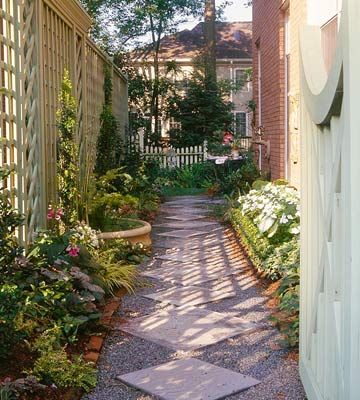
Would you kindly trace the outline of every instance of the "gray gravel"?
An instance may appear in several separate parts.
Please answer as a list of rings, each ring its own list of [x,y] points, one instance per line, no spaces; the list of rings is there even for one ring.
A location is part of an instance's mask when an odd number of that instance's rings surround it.
[[[257,279],[249,269],[247,273],[241,273],[232,277],[206,283],[200,286],[218,289],[231,286],[237,292],[235,297],[208,304],[201,307],[233,316],[238,316],[250,321],[268,325],[268,329],[257,331],[246,336],[236,337],[199,350],[186,352],[177,352],[142,339],[114,330],[107,337],[99,362],[99,378],[98,385],[93,392],[83,397],[83,400],[151,400],[157,399],[127,386],[116,380],[117,376],[160,364],[180,358],[193,357],[258,379],[262,383],[244,392],[227,397],[226,400],[302,400],[306,398],[299,376],[297,363],[287,349],[281,347],[282,338],[278,331],[269,321],[270,312],[266,305],[268,298],[260,291]],[[150,280],[153,286],[139,291],[137,295],[126,295],[117,316],[124,318],[132,318],[149,314],[157,310],[172,308],[172,306],[166,305],[144,298],[141,294],[171,287],[172,283]],[[165,240],[155,236],[157,231],[162,233],[163,229],[155,229],[154,234],[154,257],[139,268],[148,269],[160,268],[161,260],[156,260],[155,255],[177,251],[156,247],[158,242]],[[239,255],[239,248],[234,237],[228,229],[224,228],[216,233],[220,237],[228,237],[227,248],[232,247],[234,252],[226,251],[226,257],[244,259],[243,255]],[[162,208],[168,212],[159,216],[157,222],[168,222],[163,216],[172,211],[165,204]]]

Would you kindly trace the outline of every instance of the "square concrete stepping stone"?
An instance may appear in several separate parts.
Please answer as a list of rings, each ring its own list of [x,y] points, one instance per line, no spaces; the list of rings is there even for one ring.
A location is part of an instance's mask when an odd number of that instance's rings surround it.
[[[189,221],[200,220],[208,217],[204,215],[176,215],[174,216],[167,216],[164,218],[177,221]]]
[[[219,222],[207,221],[206,222],[200,221],[181,221],[179,222],[169,222],[157,224],[154,224],[153,227],[167,228],[180,229],[200,229],[204,228],[208,231],[209,227],[219,226]]]
[[[208,346],[238,335],[247,334],[252,331],[256,330],[259,326],[255,323],[249,322],[237,317],[229,317],[228,315],[204,309],[200,309],[189,306],[185,306],[167,311],[163,310],[143,317],[135,318],[119,325],[120,330],[175,350],[189,351]]]
[[[160,302],[171,304],[177,306],[191,305],[192,306],[213,302],[227,298],[235,297],[235,292],[227,291],[229,292],[224,291],[210,290],[210,289],[193,286],[178,288],[171,288],[167,290],[163,290],[155,293],[144,295],[142,296]]]
[[[179,253],[171,254],[167,254],[158,256],[155,258],[166,261],[182,262],[186,263],[187,262],[195,262],[203,260],[206,256],[203,252],[203,256],[195,256],[195,257],[190,253],[192,252],[177,252]]]
[[[164,236],[166,236],[167,232],[164,232],[159,234],[153,235],[153,247],[163,248],[168,249],[180,249],[183,251],[189,251],[194,250],[205,251],[211,249],[222,249],[223,247],[229,240],[221,235],[219,238],[213,230],[212,234],[208,234],[208,236],[204,237],[178,238],[169,238],[165,239]]]
[[[137,389],[141,390],[162,400],[218,400],[231,395],[245,390],[261,382],[249,376],[243,375],[193,358],[189,358],[170,362],[117,377],[119,380]]]
[[[206,235],[207,233],[208,232],[200,231],[195,231],[187,229],[188,230],[185,229],[181,230],[177,230],[161,233],[157,233],[158,236],[172,237],[179,238],[189,238],[197,236]]]
[[[174,272],[164,275],[158,273],[150,272],[145,272],[140,274],[143,276],[158,279],[178,284],[185,286],[193,285],[197,285],[219,279],[225,277],[233,275],[241,271],[232,271],[228,270],[225,272],[221,270],[210,272],[205,272],[198,269],[198,270],[191,271],[187,270],[188,273]]]
[[[147,277],[165,281],[167,281],[185,286],[198,285],[200,284],[240,273],[242,270],[241,268],[231,269],[222,265],[212,265],[204,266],[200,264],[193,264],[189,265],[185,264],[173,263],[162,267],[142,272],[141,275]]]
[[[196,214],[201,215],[210,213],[211,211],[205,208],[198,207],[196,208],[191,208],[180,206],[182,207],[179,206],[175,207],[164,207],[160,209],[160,211],[166,213],[170,213],[174,215],[192,215]]]

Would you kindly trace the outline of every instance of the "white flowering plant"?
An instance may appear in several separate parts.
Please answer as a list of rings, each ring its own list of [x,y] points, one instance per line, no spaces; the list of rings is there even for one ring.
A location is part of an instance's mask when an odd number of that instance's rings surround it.
[[[72,231],[72,237],[73,241],[79,244],[83,245],[89,249],[98,249],[99,247],[98,232],[92,228],[84,222],[78,222],[77,224]]]
[[[285,184],[278,184],[268,183],[261,188],[256,190],[252,190],[246,195],[239,198],[240,207],[243,214],[251,218],[261,233],[265,235],[275,243],[281,243],[289,240],[300,233],[299,224],[300,226],[300,201],[298,191],[294,188]]]

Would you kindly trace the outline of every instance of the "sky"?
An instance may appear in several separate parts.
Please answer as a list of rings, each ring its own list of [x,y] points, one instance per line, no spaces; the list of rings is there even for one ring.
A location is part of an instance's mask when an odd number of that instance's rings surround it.
[[[224,20],[229,22],[238,21],[252,21],[252,7],[244,7],[244,0],[229,0],[233,3],[227,7],[224,11]],[[191,29],[200,21],[197,19],[180,25],[178,29],[179,31],[187,29]],[[143,42],[150,42],[151,38],[150,34],[144,36],[141,41]]]
[[[225,20],[230,22],[235,21],[252,21],[252,7],[246,7],[243,5],[244,1],[242,0],[233,0],[232,5],[228,6],[225,10],[224,14]],[[191,21],[180,26],[180,30],[187,29],[192,29],[199,21]]]

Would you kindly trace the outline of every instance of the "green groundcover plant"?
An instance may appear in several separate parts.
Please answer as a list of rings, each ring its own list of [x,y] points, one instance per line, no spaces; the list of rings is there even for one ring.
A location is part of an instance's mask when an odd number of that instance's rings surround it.
[[[93,365],[86,363],[78,356],[70,356],[67,351],[67,346],[77,342],[80,334],[98,329],[97,323],[101,315],[100,307],[104,302],[107,295],[112,295],[117,288],[124,288],[131,291],[143,283],[139,276],[135,265],[142,261],[148,251],[142,246],[133,246],[126,242],[119,240],[102,246],[97,237],[97,232],[83,222],[78,222],[69,230],[64,230],[64,220],[67,210],[51,206],[47,214],[49,229],[39,232],[25,255],[16,239],[15,232],[23,222],[22,216],[13,209],[6,194],[0,192],[0,342],[0,362],[4,363],[19,345],[35,356],[33,367],[26,372],[27,378],[26,384],[18,385],[18,381],[7,382],[0,386],[1,392],[17,394],[23,391],[32,390],[38,385],[48,385],[53,384],[60,388],[80,388],[88,392],[96,383],[96,371]],[[0,169],[0,177],[4,179],[10,173]]]
[[[299,273],[300,259],[299,239],[300,227],[300,213],[299,196],[297,190],[282,181],[271,183],[263,181],[256,181],[253,185],[254,189],[247,194],[239,197],[238,205],[231,210],[229,214],[231,223],[239,235],[254,265],[265,277],[274,281],[279,280],[279,288],[276,293],[279,299],[279,307],[286,317],[279,324],[290,345],[294,346],[298,344],[299,314],[299,289],[300,277]]]
[[[223,165],[216,165],[215,163],[208,161],[201,163],[197,163],[190,166],[178,167],[159,170],[158,175],[155,182],[159,187],[162,192],[170,192],[168,188],[179,189],[202,189],[210,195],[223,194],[237,196],[248,192],[251,188],[252,183],[259,177],[259,172],[252,159],[250,154],[243,160],[228,162]]]

